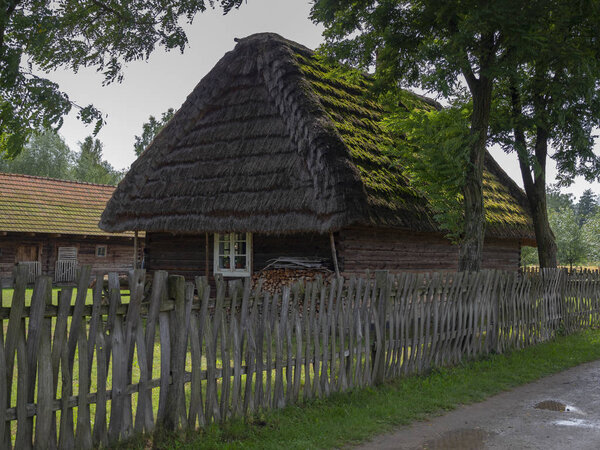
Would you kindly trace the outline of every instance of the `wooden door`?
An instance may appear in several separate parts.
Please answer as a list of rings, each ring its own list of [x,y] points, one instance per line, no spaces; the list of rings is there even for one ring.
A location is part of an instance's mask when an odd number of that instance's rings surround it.
[[[37,245],[22,245],[17,247],[16,256],[16,262],[37,261],[39,254]]]

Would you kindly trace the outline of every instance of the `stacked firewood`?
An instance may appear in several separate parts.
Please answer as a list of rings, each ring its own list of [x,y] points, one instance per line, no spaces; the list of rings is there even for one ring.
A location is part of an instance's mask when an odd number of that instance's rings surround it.
[[[320,276],[324,282],[328,282],[329,278],[333,275],[331,271],[319,269],[266,269],[253,275],[252,282],[253,287],[257,287],[259,279],[262,279],[262,290],[272,294],[279,290],[284,286],[290,286],[299,281],[303,281],[304,283],[315,280],[316,278]]]

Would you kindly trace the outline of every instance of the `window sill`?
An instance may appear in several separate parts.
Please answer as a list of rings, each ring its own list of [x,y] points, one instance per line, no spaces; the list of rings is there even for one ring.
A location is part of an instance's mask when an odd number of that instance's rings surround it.
[[[224,277],[250,277],[250,272],[248,271],[215,271],[215,274],[219,274],[223,276]]]

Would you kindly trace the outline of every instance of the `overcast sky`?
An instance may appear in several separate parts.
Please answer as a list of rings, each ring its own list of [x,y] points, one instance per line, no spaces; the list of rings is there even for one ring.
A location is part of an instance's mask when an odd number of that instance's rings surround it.
[[[250,0],[224,17],[220,10],[209,10],[197,15],[192,25],[187,26],[189,44],[183,55],[178,51],[167,52],[159,48],[151,56],[149,60],[131,63],[126,67],[124,82],[102,87],[102,76],[93,70],[80,70],[77,74],[67,71],[58,71],[48,74],[49,78],[57,82],[73,101],[81,105],[92,103],[105,114],[107,123],[97,137],[104,143],[104,158],[118,169],[128,168],[135,158],[133,147],[135,135],[141,134],[142,125],[150,115],[158,116],[171,107],[178,108],[196,85],[221,57],[235,46],[234,38],[247,36],[259,32],[274,32],[311,48],[316,48],[322,41],[322,27],[315,25],[308,18],[311,4],[305,0]],[[73,112],[66,120],[60,132],[72,149],[78,149],[77,143],[91,133],[92,129],[80,123]],[[513,179],[522,185],[516,157],[494,148],[492,153]],[[591,185],[581,179],[567,190],[578,196],[590,186],[598,195],[600,189],[598,182]],[[554,182],[555,170],[553,166],[549,170],[549,181]]]

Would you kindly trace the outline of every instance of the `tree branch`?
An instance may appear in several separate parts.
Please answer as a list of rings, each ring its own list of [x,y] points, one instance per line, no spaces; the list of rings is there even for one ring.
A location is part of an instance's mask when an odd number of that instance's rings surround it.
[[[121,20],[123,20],[123,16],[119,12],[109,5],[108,5],[104,3],[99,0],[91,0],[93,4],[94,4],[105,11],[113,14],[119,18]]]

